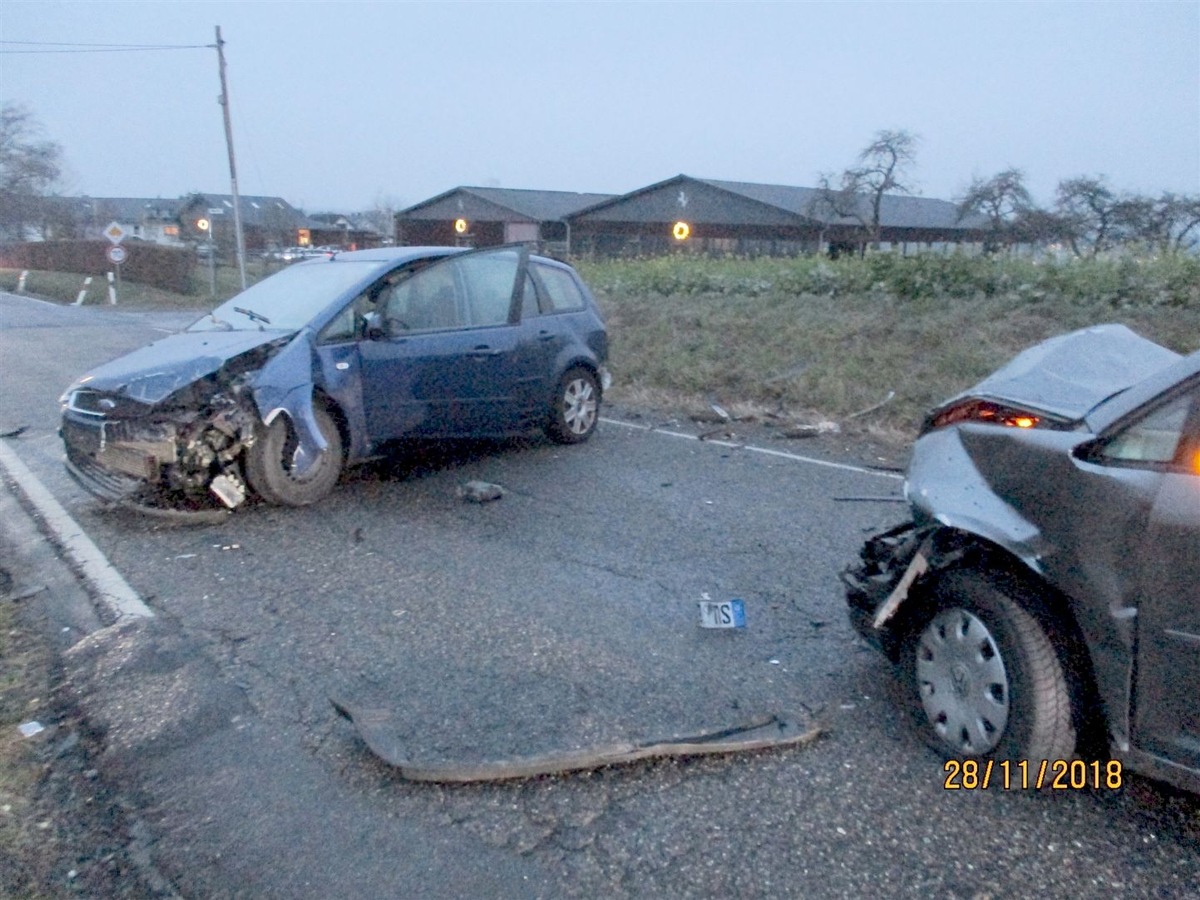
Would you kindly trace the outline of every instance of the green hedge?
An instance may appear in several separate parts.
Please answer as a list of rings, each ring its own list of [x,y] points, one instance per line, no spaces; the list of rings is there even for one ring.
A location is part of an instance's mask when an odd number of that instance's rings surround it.
[[[749,298],[777,295],[856,296],[865,294],[902,299],[952,298],[965,300],[1002,295],[1035,300],[1048,299],[1089,306],[1101,305],[1116,309],[1152,307],[1200,308],[1200,258],[1189,254],[1141,258],[1034,260],[1028,258],[924,254],[907,257],[883,252],[862,258],[726,259],[680,255],[641,260],[579,261],[578,266],[595,288],[608,294],[676,296],[722,295]]]
[[[0,267],[6,268],[69,272],[91,275],[102,275],[114,268],[105,255],[110,245],[108,241],[48,241],[8,245],[0,248]],[[141,242],[127,242],[122,245],[128,254],[120,269],[122,279],[180,293],[193,292],[192,272],[195,265],[195,255],[190,249],[165,247]]]

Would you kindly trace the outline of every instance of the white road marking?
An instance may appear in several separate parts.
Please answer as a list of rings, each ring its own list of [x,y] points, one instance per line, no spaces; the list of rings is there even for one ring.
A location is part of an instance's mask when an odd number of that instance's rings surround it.
[[[45,526],[52,534],[54,539],[68,556],[98,601],[108,608],[119,619],[153,617],[154,613],[111,564],[86,533],[11,449],[0,440],[0,465],[19,490],[40,515]]]
[[[778,450],[746,444],[710,439],[702,441],[695,435],[669,430],[659,427],[641,425],[601,416],[600,421],[612,425],[674,437],[698,441],[706,444],[735,449],[781,458],[812,465],[848,471],[896,480],[904,480],[903,474],[814,458]]]

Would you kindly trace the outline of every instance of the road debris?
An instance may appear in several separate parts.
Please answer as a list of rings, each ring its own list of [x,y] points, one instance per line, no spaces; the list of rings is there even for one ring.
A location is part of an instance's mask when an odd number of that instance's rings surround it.
[[[884,399],[880,402],[851,414],[845,417],[847,421],[864,416],[881,408],[893,400],[896,395],[896,391],[891,390]]]
[[[466,502],[484,503],[502,498],[506,491],[499,485],[477,480],[472,480],[458,487],[457,495]]]
[[[23,737],[28,738],[35,736],[45,730],[43,725],[36,721],[29,721],[19,725],[18,730]]]
[[[841,428],[836,422],[828,421],[822,421],[814,424],[793,424],[782,429],[777,436],[784,439],[798,439],[809,438],[827,434],[840,434]]]
[[[643,741],[620,741],[583,749],[558,751],[470,763],[444,762],[425,762],[407,757],[401,737],[405,729],[388,708],[360,707],[330,697],[336,712],[351,722],[372,752],[398,769],[402,777],[410,781],[442,783],[492,782],[595,769],[656,757],[725,754],[808,744],[820,735],[818,726],[803,727],[794,721],[779,715],[765,716],[723,729]]]
[[[22,425],[2,432],[0,432],[0,438],[13,438],[18,437],[28,430],[28,425]]]

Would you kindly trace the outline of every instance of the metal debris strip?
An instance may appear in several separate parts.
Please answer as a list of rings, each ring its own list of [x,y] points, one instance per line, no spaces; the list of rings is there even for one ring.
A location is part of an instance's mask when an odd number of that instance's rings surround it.
[[[231,511],[225,507],[206,509],[182,509],[154,506],[126,500],[118,500],[101,504],[98,508],[102,511],[116,511],[129,512],[161,520],[168,523],[191,526],[218,525],[225,523],[231,517]]]
[[[736,753],[802,745],[814,741],[821,733],[819,726],[801,724],[778,715],[766,716],[727,728],[688,735],[675,735],[649,741],[623,741],[574,750],[557,751],[479,762],[433,762],[410,758],[397,735],[403,732],[390,709],[375,707],[360,707],[330,697],[336,712],[351,722],[372,752],[398,769],[403,778],[417,782],[444,783],[492,782],[595,769],[657,757],[677,757]]]
[[[866,408],[846,416],[845,419],[847,421],[867,415],[878,410],[893,400],[897,393],[892,389],[883,400]]]

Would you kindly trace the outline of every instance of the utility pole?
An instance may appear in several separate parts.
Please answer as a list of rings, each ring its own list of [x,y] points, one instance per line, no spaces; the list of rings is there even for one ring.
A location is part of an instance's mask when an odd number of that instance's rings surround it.
[[[216,48],[218,54],[221,91],[219,102],[222,107],[229,162],[235,231],[236,251],[242,291],[247,287],[246,277],[244,243],[231,122],[226,75],[226,67],[220,26],[215,26]]]

